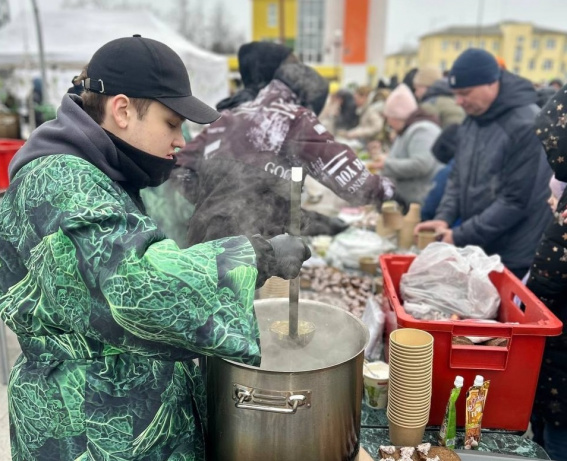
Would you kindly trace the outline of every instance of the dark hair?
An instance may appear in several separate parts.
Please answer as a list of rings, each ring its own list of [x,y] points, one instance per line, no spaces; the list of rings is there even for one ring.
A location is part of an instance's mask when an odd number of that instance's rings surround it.
[[[103,122],[105,115],[105,111],[106,103],[111,96],[93,92],[85,89],[81,94],[83,104],[83,108],[88,115],[99,125]],[[136,110],[138,119],[142,120],[148,111],[150,104],[155,100],[142,98],[129,98]],[[81,74],[75,77],[72,82],[75,85],[81,84],[88,76],[87,71],[88,66],[82,70]]]

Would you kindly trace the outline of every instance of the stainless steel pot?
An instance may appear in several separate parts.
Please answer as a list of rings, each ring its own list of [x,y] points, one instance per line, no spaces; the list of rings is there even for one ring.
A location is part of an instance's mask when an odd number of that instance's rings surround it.
[[[304,300],[299,301],[300,320],[314,322],[316,330],[313,340],[303,349],[285,349],[273,340],[268,330],[272,322],[287,317],[288,298],[255,301],[255,305],[260,329],[262,352],[262,363],[260,367],[254,367],[214,357],[207,360],[208,421],[207,458],[211,461],[314,461],[355,460],[359,450],[360,419],[363,384],[362,380],[363,352],[368,340],[368,330],[360,320],[343,310],[324,303]]]

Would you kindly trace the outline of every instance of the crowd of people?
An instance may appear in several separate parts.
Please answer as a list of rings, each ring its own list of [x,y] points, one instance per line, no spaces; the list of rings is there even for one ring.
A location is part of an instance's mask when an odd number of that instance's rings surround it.
[[[237,53],[244,87],[212,109],[192,95],[186,67],[173,49],[151,39],[135,36],[111,41],[98,50],[63,99],[56,119],[40,125],[10,163],[10,186],[0,204],[0,315],[7,326],[17,333],[23,353],[12,370],[9,386],[12,459],[106,459],[109,453],[117,459],[204,459],[205,387],[197,360],[208,354],[256,365],[262,360],[258,326],[254,312],[254,292],[271,276],[293,279],[311,253],[303,240],[288,235],[291,167],[301,166],[309,176],[305,187],[344,204],[381,206],[384,201],[396,201],[404,212],[412,202],[422,205],[422,221],[415,230],[434,229],[439,240],[459,246],[478,245],[488,254],[496,254],[563,322],[567,321],[567,192],[567,87],[556,81],[554,90],[536,89],[531,82],[504,69],[490,53],[473,47],[462,52],[446,75],[434,67],[415,69],[398,84],[337,89],[329,94],[329,83],[285,46],[260,42],[245,43]],[[567,400],[563,384],[567,378],[567,342],[564,335],[548,341],[532,420],[535,437],[556,460],[566,459],[561,443],[567,433]],[[303,235],[336,234],[348,226],[330,213],[313,212],[306,200],[301,227]],[[183,129],[185,120],[208,125],[193,139]],[[168,194],[155,207],[147,190]],[[167,214],[176,219],[175,229],[166,229]],[[361,150],[371,157],[367,164],[358,157]],[[191,211],[172,212],[174,203]]]

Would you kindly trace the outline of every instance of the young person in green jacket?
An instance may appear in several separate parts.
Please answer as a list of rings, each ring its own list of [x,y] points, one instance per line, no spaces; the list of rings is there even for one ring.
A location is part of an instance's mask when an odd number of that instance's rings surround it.
[[[287,279],[295,277],[310,251],[300,239],[281,234],[267,241],[258,236],[235,236],[182,249],[160,232],[145,212],[138,194],[141,188],[162,184],[175,164],[175,151],[184,146],[181,125],[185,118],[203,124],[216,120],[220,114],[192,96],[187,71],[179,56],[165,44],[138,36],[113,40],[98,50],[81,76],[86,92],[81,96],[65,94],[56,119],[37,128],[9,165],[11,183],[0,205],[0,316],[17,335],[22,351],[11,374],[8,388],[12,457],[13,461],[70,460],[204,460],[205,386],[194,359],[211,354],[257,366],[261,357],[258,326],[253,306],[254,290],[273,274]]]

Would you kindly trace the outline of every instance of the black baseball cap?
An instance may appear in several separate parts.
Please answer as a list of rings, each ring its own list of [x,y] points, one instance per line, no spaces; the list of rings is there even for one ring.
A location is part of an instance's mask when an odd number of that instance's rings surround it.
[[[178,54],[166,45],[158,41],[135,35],[131,37],[120,38],[109,42],[96,51],[88,65],[87,72],[88,77],[84,84],[86,90],[107,95],[123,94],[129,97],[157,100],[181,116],[196,123],[205,124],[211,123],[221,117],[218,112],[192,95],[187,69]]]

